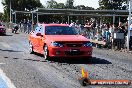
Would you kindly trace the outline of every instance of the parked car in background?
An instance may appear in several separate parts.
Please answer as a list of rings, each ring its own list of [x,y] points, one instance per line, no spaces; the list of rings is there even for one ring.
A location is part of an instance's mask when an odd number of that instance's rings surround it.
[[[6,35],[6,30],[5,26],[1,25],[0,26],[0,35]]]
[[[38,25],[29,35],[29,39],[30,53],[36,52],[44,55],[44,59],[48,59],[52,57],[78,57],[76,58],[82,57],[91,58],[92,56],[92,45],[89,40],[85,37],[81,35],[78,34],[74,28],[69,26],[70,25],[64,24],[41,24],[43,25]]]

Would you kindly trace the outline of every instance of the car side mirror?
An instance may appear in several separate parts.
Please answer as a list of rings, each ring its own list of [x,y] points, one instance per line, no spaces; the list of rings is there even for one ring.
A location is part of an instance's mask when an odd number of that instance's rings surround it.
[[[43,35],[39,35],[42,37],[43,37]]]
[[[40,36],[42,37],[44,36],[40,33],[37,33],[36,36]]]
[[[82,33],[81,35],[84,36],[86,35]]]

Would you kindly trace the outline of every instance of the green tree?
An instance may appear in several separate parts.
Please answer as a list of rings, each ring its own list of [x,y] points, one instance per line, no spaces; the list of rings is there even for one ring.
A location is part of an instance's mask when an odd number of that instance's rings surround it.
[[[64,3],[58,3],[57,6],[58,9],[64,9],[65,7]]]
[[[47,8],[57,8],[57,2],[54,0],[49,0],[51,1],[47,1]]]
[[[66,8],[71,9],[75,8],[74,7],[73,2],[74,4],[74,0],[67,0],[66,3]]]
[[[0,12],[0,21],[4,19],[2,19],[3,13]]]
[[[111,10],[120,10],[124,9],[125,4],[127,3],[127,0],[99,0],[99,7],[100,5],[99,9],[104,10],[102,9]]]
[[[41,3],[40,4],[40,0],[12,0],[8,1],[10,0],[2,0],[2,3],[4,7],[4,17],[6,17],[6,20],[9,21],[9,17],[10,7],[10,1],[11,1],[11,8],[14,12],[16,10],[19,11],[30,11],[36,9],[38,7],[43,7]]]
[[[100,7],[98,8],[98,10],[126,10],[127,9],[127,2],[128,0],[99,0],[99,5]],[[113,18],[112,17],[103,17],[102,19],[104,20],[104,22],[112,23],[112,20]],[[119,17],[116,17],[116,22],[120,21],[118,19],[119,19]],[[124,21],[124,18],[123,17],[120,17],[120,19],[123,19],[123,20],[121,20],[123,22]]]
[[[84,9],[87,8],[83,5],[78,5],[73,8],[77,9],[81,9],[79,10]]]
[[[81,9],[80,10],[82,9],[83,10],[94,10],[94,8],[87,6],[82,5],[78,5],[73,8],[77,9]]]
[[[64,3],[58,3],[54,0],[49,0],[51,1],[47,1],[47,8],[55,8],[60,9],[64,9],[65,7]]]

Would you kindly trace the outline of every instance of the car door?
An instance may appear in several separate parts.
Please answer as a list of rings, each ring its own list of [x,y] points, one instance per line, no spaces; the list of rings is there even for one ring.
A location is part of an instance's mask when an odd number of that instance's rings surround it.
[[[39,52],[43,54],[43,50],[45,38],[44,35],[44,30],[43,26],[39,26],[39,30],[40,28],[39,32],[41,35],[38,40],[39,46]]]
[[[29,40],[33,46],[34,49],[35,41],[36,40],[34,40],[36,36],[35,32],[33,31],[34,32],[30,33],[29,38]]]
[[[39,27],[39,26],[35,28],[35,36],[33,40],[34,44],[33,43],[34,47],[33,45],[34,49],[34,51],[40,53],[39,50],[39,46],[40,38],[41,38],[39,30],[40,30]]]

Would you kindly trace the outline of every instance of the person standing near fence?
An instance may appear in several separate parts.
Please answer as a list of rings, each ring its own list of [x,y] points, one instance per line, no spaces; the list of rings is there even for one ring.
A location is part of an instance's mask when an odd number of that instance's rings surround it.
[[[95,40],[100,41],[102,40],[102,37],[100,32],[99,31],[98,29],[95,36]]]
[[[102,30],[102,34],[103,40],[105,37],[105,33],[106,29],[105,31],[106,27],[106,24],[103,24],[101,28]]]
[[[117,45],[117,40],[119,40],[115,38],[114,34],[117,33],[118,29],[118,26],[115,24],[113,24],[113,32],[111,33],[112,43],[112,47],[114,50]]]
[[[81,26],[78,21],[75,23],[75,28],[76,28],[78,33],[80,34],[81,32]]]
[[[19,24],[20,30],[21,33],[23,31],[22,26],[22,22],[23,24],[22,19]]]
[[[113,44],[115,50],[115,46],[117,46],[116,50],[122,50],[124,48],[124,44],[125,36],[124,37],[125,31],[124,32],[125,28],[125,27],[121,25],[121,24],[120,22],[118,27],[115,28],[117,29],[114,29],[114,37],[113,41],[114,39]]]
[[[27,23],[28,30],[28,34],[31,32],[32,28],[32,23],[29,19]]]
[[[90,31],[91,29],[91,23],[87,20],[84,26],[85,32],[84,30],[85,34],[86,36],[87,34],[88,39],[91,39]]]
[[[110,43],[110,35],[111,35],[109,31],[109,24],[106,25],[105,33],[105,37],[106,43]]]
[[[91,40],[92,38],[93,40],[96,33],[96,28],[95,30],[96,25],[95,21],[92,22],[91,20],[91,28],[90,32],[91,36]]]
[[[25,18],[23,22],[24,29],[24,33],[28,32],[27,31],[27,22]]]
[[[125,28],[126,27],[122,26],[120,27],[119,28],[118,33],[122,33],[123,35],[121,36],[124,36],[120,39],[119,40],[119,50],[120,50],[124,49],[125,39]]]

